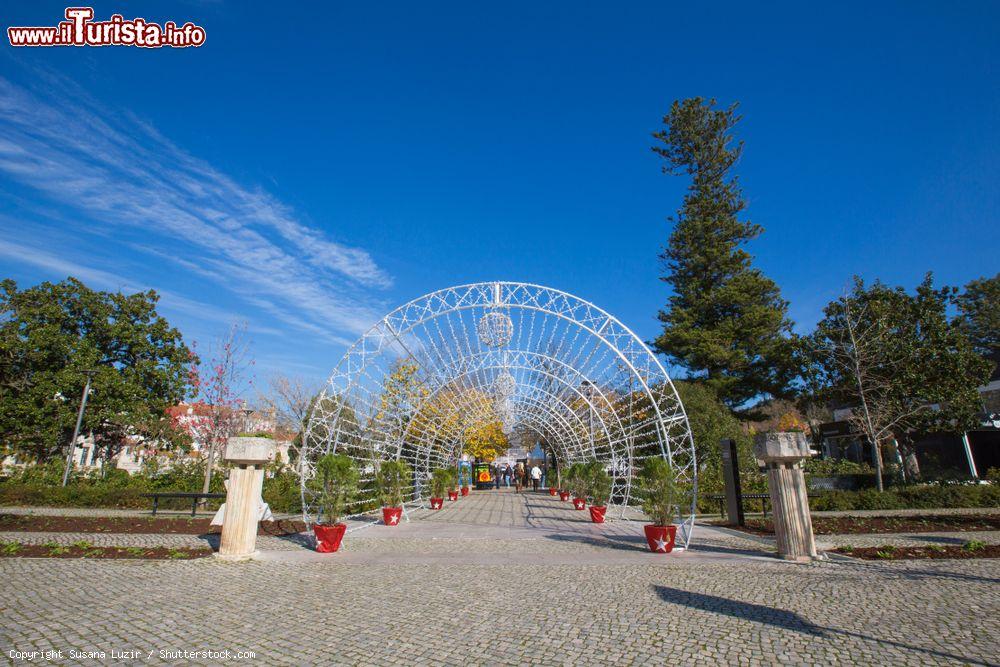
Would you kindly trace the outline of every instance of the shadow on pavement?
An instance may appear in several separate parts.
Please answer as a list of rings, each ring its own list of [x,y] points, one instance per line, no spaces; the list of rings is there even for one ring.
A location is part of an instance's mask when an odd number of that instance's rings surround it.
[[[615,535],[605,535],[600,537],[562,533],[553,533],[545,535],[546,539],[563,542],[574,542],[587,545],[618,550],[647,552],[648,548],[643,537],[639,536]]]
[[[802,633],[819,638],[833,639],[837,636],[848,636],[881,644],[886,644],[911,651],[955,660],[971,664],[986,665],[991,663],[967,657],[839,629],[819,626],[794,612],[773,607],[658,585],[653,585],[653,590],[663,602],[678,605]]]

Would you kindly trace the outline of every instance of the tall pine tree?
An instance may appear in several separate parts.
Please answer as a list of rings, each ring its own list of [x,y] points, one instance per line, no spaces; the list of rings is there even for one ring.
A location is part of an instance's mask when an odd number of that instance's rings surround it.
[[[674,102],[663,123],[666,128],[652,134],[658,142],[652,149],[665,160],[664,173],[689,175],[693,181],[675,218],[668,246],[660,256],[668,272],[660,278],[672,287],[667,309],[659,313],[664,332],[654,341],[655,349],[689,370],[693,378],[706,382],[731,409],[744,410],[754,399],[785,394],[792,376],[791,322],[787,317],[787,306],[776,284],[752,266],[752,257],[741,247],[764,231],[760,226],[739,218],[746,205],[733,168],[742,153],[742,142],[734,141],[731,132],[740,119],[735,104],[726,109],[716,109],[716,101],[697,97]]]

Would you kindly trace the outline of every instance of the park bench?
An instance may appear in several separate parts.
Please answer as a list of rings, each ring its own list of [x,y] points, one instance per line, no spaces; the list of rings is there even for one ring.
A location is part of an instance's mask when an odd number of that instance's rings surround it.
[[[195,517],[198,503],[202,499],[206,499],[225,498],[226,494],[220,493],[200,493],[178,492],[157,492],[142,494],[144,497],[151,497],[153,501],[152,515],[156,515],[158,508],[159,502],[161,498],[178,498],[191,499],[192,502],[191,515]]]
[[[766,493],[753,493],[751,494],[742,494],[740,499],[744,502],[748,500],[759,500],[762,514],[766,519],[767,515],[767,507],[770,501],[770,494]],[[725,504],[726,498],[724,494],[708,494],[707,498],[718,501],[720,509],[720,515],[725,516]],[[808,498],[814,498],[814,494],[808,494]]]

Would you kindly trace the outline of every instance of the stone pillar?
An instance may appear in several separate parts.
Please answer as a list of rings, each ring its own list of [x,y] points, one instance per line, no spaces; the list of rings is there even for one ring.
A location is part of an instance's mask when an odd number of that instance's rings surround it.
[[[275,446],[273,440],[267,438],[245,437],[228,438],[224,456],[225,460],[236,465],[231,470],[228,480],[228,486],[220,547],[217,557],[227,560],[248,560],[256,554],[256,540],[264,471],[263,466],[274,457]]]
[[[797,432],[773,432],[760,434],[755,437],[754,450],[755,456],[766,464],[774,525],[779,557],[787,560],[804,561],[816,559],[817,555],[809,510],[806,486],[801,461],[812,455],[805,434]]]

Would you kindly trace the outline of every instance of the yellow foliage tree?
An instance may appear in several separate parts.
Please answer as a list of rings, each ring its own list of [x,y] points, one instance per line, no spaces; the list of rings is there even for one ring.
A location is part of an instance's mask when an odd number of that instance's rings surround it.
[[[473,422],[466,430],[464,452],[470,456],[486,462],[491,462],[508,450],[509,442],[499,419],[480,419]]]

